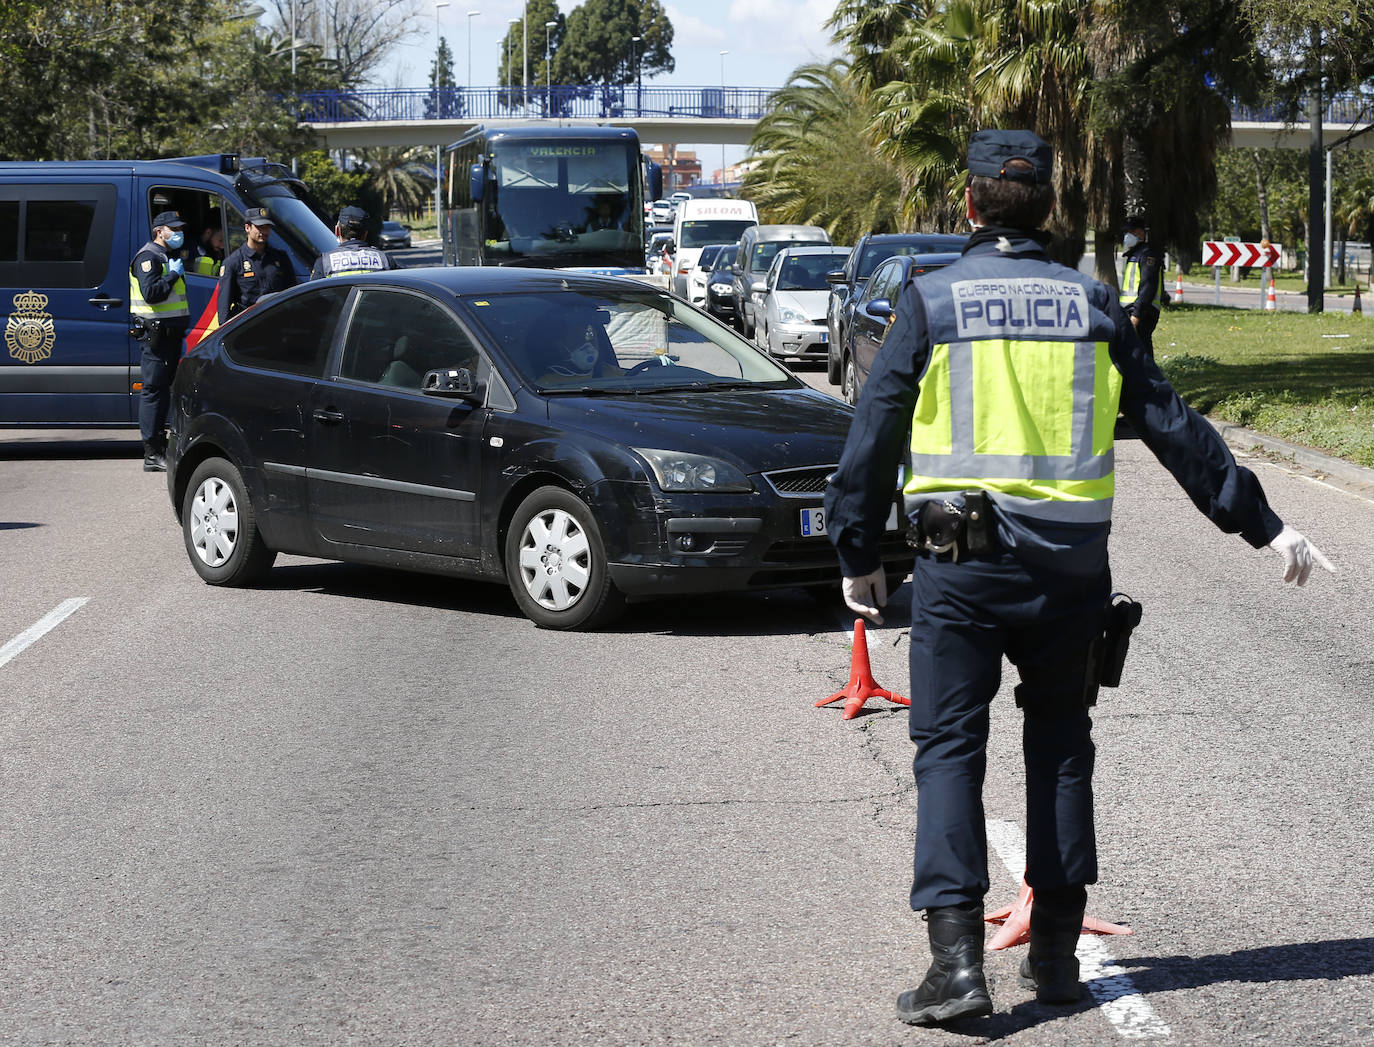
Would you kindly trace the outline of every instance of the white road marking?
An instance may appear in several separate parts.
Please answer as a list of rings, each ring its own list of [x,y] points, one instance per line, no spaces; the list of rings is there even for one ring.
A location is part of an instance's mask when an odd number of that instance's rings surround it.
[[[0,666],[4,665],[53,629],[87,602],[89,597],[80,597],[65,600],[41,619],[0,648]]]
[[[1114,970],[1116,962],[1100,936],[1080,935],[1076,954],[1080,961],[1080,977],[1097,1002],[1100,1009],[1121,1036],[1130,1039],[1153,1039],[1170,1037],[1172,1031],[1139,993],[1128,975]],[[989,820],[986,825],[987,837],[1011,875],[1012,881],[1019,890],[1025,870],[1025,851],[1024,838],[1019,827],[1011,822]]]

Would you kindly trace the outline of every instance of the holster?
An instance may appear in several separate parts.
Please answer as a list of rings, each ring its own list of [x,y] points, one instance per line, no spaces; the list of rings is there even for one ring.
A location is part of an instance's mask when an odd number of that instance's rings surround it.
[[[1098,686],[1118,688],[1129,647],[1131,634],[1142,620],[1143,607],[1126,594],[1113,592],[1104,609],[1104,625],[1101,633],[1094,638],[1090,647],[1084,684],[1085,705],[1095,705]]]
[[[947,556],[955,562],[963,558],[985,555],[996,548],[995,530],[986,490],[964,491],[955,498],[926,502],[919,510],[907,542],[920,552],[936,556]]]

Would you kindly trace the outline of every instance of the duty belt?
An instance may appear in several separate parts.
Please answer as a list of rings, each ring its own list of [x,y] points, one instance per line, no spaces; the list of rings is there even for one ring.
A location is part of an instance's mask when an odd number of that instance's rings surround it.
[[[957,498],[926,502],[918,510],[913,530],[908,539],[918,552],[940,558],[947,558],[954,562],[971,557],[985,556],[996,551],[997,545],[995,530],[986,491],[963,491]]]

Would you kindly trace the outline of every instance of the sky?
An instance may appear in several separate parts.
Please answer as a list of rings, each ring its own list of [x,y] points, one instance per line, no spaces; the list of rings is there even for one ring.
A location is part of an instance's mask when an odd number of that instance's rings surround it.
[[[827,61],[838,54],[822,26],[834,10],[835,0],[667,0],[663,5],[674,28],[673,56],[677,64],[674,73],[644,79],[645,86],[719,86],[723,60],[726,86],[782,87],[795,67],[815,61]],[[498,54],[510,19],[522,16],[523,0],[450,0],[449,6],[436,9],[426,0],[421,0],[421,10],[437,11],[438,25],[454,56],[454,76],[460,85],[468,82],[469,10],[481,11],[471,19],[471,77],[473,86],[497,86]],[[398,47],[381,78],[386,86],[426,88],[436,45],[435,22],[430,18],[427,28],[410,46]],[[726,146],[726,163],[734,164],[744,157],[745,147]],[[720,146],[696,147],[707,169],[707,157],[717,156]],[[558,0],[559,9],[566,15],[579,5],[575,0]],[[694,148],[693,143],[679,143],[682,148]]]

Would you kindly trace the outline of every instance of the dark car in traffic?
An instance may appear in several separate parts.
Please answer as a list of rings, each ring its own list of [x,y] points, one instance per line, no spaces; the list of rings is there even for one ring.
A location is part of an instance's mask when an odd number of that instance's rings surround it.
[[[898,234],[868,234],[860,238],[843,267],[827,274],[826,281],[831,286],[826,309],[829,344],[827,371],[830,383],[840,383],[842,378],[841,359],[848,336],[848,326],[854,303],[863,290],[876,267],[885,260],[897,255],[961,252],[969,237],[961,234],[902,233]]]
[[[286,291],[232,319],[182,358],[174,384],[168,483],[191,565],[211,585],[249,585],[286,553],[507,583],[521,611],[544,628],[591,628],[612,620],[628,600],[694,593],[839,586],[839,564],[826,536],[822,496],[848,431],[852,408],[809,388],[731,331],[664,290],[633,280],[531,269],[453,267],[340,277]],[[881,554],[895,585],[909,569],[911,553],[899,531],[895,504]]]
[[[908,279],[918,278],[921,274],[949,265],[961,256],[958,252],[891,256],[874,270],[855,303],[847,330],[848,343],[840,353],[841,397],[850,404],[856,404],[861,390],[872,368],[873,362],[882,346],[895,313],[898,298]]]
[[[389,249],[408,248],[412,246],[410,230],[397,221],[386,220],[382,222],[381,228],[377,238],[377,246],[382,249]]]
[[[732,323],[735,315],[735,302],[733,278],[733,267],[737,252],[737,245],[725,245],[712,263],[711,271],[707,276],[705,306],[706,311],[711,315],[727,323]]]

